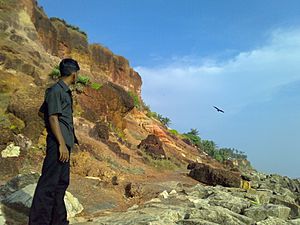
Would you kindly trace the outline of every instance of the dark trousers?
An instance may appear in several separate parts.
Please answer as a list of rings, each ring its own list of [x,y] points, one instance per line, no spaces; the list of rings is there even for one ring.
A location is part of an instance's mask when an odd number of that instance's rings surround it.
[[[66,225],[70,223],[67,219],[67,213],[64,201],[65,192],[69,184],[70,170],[70,161],[66,162],[59,161],[59,146],[57,141],[52,137],[48,135],[47,137],[46,156],[43,163],[42,169],[42,173],[38,181],[35,191],[30,211],[29,218],[29,225]],[[67,146],[70,156],[71,149]]]

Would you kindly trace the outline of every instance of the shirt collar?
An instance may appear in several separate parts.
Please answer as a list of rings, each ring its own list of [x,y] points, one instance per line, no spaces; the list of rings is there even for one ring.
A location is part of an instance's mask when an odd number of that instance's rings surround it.
[[[67,91],[65,92],[71,91],[67,84],[61,79],[58,81],[58,84],[65,90],[63,91]]]

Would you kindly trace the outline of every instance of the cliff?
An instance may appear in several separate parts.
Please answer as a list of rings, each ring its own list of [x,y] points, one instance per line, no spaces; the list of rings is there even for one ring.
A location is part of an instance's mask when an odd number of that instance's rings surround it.
[[[35,82],[39,82],[39,78],[43,76],[49,68],[45,68],[45,64],[52,66],[59,62],[59,58],[71,57],[77,60],[80,64],[82,68],[82,73],[91,76],[94,81],[98,82],[110,81],[122,86],[125,90],[134,92],[140,96],[142,83],[140,75],[130,67],[128,60],[121,56],[115,55],[108,49],[98,44],[89,44],[85,33],[73,26],[69,25],[64,21],[57,18],[48,18],[41,7],[37,5],[36,1],[28,0],[22,0],[20,1],[6,1],[1,4],[1,27],[2,37],[7,39],[11,44],[5,43],[12,48],[18,47],[18,52],[26,53],[3,61],[4,68],[10,68],[18,71],[32,74],[33,76],[37,76]],[[5,57],[5,53],[9,53],[9,49],[6,49],[2,44],[2,50],[5,51],[3,58]]]

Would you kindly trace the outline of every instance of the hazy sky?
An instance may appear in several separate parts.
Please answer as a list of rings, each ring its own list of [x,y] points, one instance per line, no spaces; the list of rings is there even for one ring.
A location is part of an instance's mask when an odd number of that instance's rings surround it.
[[[300,2],[296,0],[244,0],[205,0],[112,0],[108,1],[100,0],[38,0],[39,4],[43,7],[49,17],[58,17],[64,19],[70,24],[78,26],[88,34],[89,43],[101,43],[117,54],[128,58],[131,65],[143,78],[142,97],[151,110],[171,119],[170,127],[182,133],[194,128],[199,130],[201,138],[212,140],[220,147],[231,147],[245,152],[254,167],[263,172],[300,177],[300,67]],[[212,105],[222,108],[226,113],[217,113]]]

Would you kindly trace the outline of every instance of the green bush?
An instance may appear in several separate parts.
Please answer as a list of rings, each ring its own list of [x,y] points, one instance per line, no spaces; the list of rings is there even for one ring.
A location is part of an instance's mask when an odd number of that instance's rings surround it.
[[[87,76],[83,75],[79,75],[77,79],[77,82],[83,84],[83,85],[87,85],[90,81],[90,78]]]
[[[169,129],[169,132],[177,136],[178,134],[179,136],[179,132],[177,130],[173,129]]]
[[[171,120],[167,117],[163,117],[162,115],[155,112],[148,111],[146,114],[147,116],[151,118],[152,117],[160,121],[163,125],[168,126],[171,124]]]
[[[202,144],[202,150],[206,152],[209,156],[213,157],[218,154],[215,152],[218,151],[216,144],[212,141],[208,140],[203,140],[201,144]]]
[[[143,151],[140,151],[142,155],[143,158],[145,159],[146,163],[147,164],[155,168],[160,171],[163,170],[173,170],[178,169],[178,167],[175,163],[170,160],[166,159],[153,159],[152,156]]]
[[[125,134],[122,130],[118,128],[110,122],[108,122],[108,127],[110,131],[114,133],[120,138],[123,140],[126,140],[126,138]]]
[[[183,138],[187,138],[188,139],[195,145],[200,148],[202,148],[201,138],[199,137],[198,133],[199,133],[197,129],[191,129],[189,132],[185,133],[182,134]]]
[[[146,105],[146,104],[143,100],[142,98],[141,101],[141,105],[144,111],[145,110],[146,110],[148,114],[151,110],[150,109],[150,105]]]
[[[146,115],[151,118],[152,117],[158,119],[157,114],[156,112],[149,111],[149,113],[148,111]]]
[[[145,172],[143,168],[139,167],[125,167],[120,164],[109,156],[107,157],[102,158],[102,162],[103,161],[107,162],[112,169],[115,169],[123,172],[129,174],[145,174]]]
[[[56,79],[60,77],[61,76],[60,72],[59,67],[57,64],[52,70],[50,74],[49,75],[54,79]]]
[[[140,104],[139,99],[137,95],[137,94],[134,93],[130,91],[128,91],[128,94],[132,97],[134,102],[134,106],[137,108],[140,108]]]
[[[170,125],[171,121],[168,117],[162,117],[160,120],[160,122],[164,125],[168,127]]]
[[[51,17],[50,20],[53,21],[57,20],[61,22],[67,27],[76,31],[82,34],[86,37],[87,37],[87,35],[84,31],[80,30],[81,29],[77,26],[76,26],[69,24],[63,19],[55,17]]]
[[[103,85],[95,82],[94,81],[91,85],[91,89],[92,88],[96,90],[99,90],[102,86]]]

